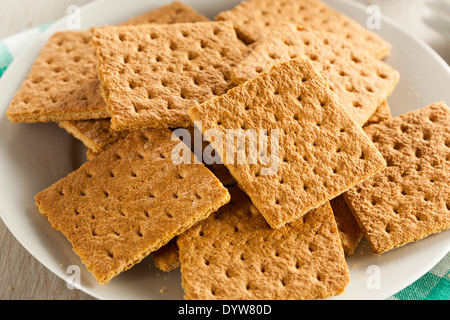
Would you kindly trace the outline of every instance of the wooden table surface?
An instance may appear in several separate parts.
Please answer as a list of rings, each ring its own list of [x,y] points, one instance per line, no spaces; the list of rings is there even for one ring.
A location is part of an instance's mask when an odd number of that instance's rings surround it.
[[[43,266],[23,248],[11,234],[0,219],[0,300],[89,300],[94,298],[76,289],[69,289],[66,283]],[[81,6],[93,0],[0,0],[0,39],[35,26],[39,26],[53,21],[65,15],[68,6],[75,5]],[[423,0],[357,0],[365,4],[374,4],[380,7],[382,13],[392,17],[400,24],[425,41],[450,64],[450,40],[444,37],[423,23],[420,17],[424,5]]]

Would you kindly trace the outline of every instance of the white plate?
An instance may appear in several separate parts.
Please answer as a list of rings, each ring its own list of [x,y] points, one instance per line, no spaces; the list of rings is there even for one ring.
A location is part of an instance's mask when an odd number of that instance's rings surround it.
[[[0,192],[0,216],[14,236],[40,262],[62,279],[67,280],[73,275],[67,268],[72,265],[79,266],[81,273],[80,290],[98,299],[183,299],[179,270],[168,273],[158,271],[149,258],[120,275],[105,286],[99,286],[74,253],[70,244],[62,234],[52,229],[49,223],[37,210],[33,196],[79,167],[85,160],[85,147],[53,123],[27,124],[12,124],[6,117],[5,112],[14,94],[27,74],[34,60],[51,34],[66,27],[66,19],[61,19],[38,38],[7,70],[0,81],[0,174],[2,181]],[[385,299],[407,286],[431,269],[450,250],[450,232],[446,231],[378,256],[373,255],[365,241],[348,260],[351,278],[345,294],[333,299]],[[450,70],[447,64],[425,44],[402,29],[389,19],[382,17],[381,29],[375,31],[393,44],[392,55],[385,61],[401,72],[401,79],[389,102],[394,116],[419,108],[440,100],[450,103]],[[136,15],[170,2],[169,1],[110,0],[93,2],[81,9],[81,27],[85,29],[106,24],[116,24]],[[184,0],[184,2],[212,19],[219,12],[233,7],[238,1],[214,1]],[[368,16],[364,7],[353,1],[325,1],[339,11],[346,14],[364,25]]]

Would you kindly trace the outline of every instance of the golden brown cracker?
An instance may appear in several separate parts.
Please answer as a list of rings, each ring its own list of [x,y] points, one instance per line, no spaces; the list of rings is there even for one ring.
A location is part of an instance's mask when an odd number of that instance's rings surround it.
[[[271,226],[277,228],[303,215],[310,210],[316,208],[360,182],[373,175],[385,167],[385,161],[374,145],[360,127],[354,123],[349,114],[308,59],[297,58],[274,66],[270,71],[231,90],[225,95],[211,100],[190,109],[189,113],[194,121],[201,121],[203,134],[208,139],[227,167],[239,186],[249,195],[255,205]],[[267,140],[267,148],[259,148],[256,156],[250,152],[250,143],[246,143],[245,149],[231,139],[223,141],[231,130],[250,142],[257,142],[248,134],[255,133],[259,142]],[[244,161],[235,160],[236,156],[243,153]],[[261,130],[268,135],[261,134]]]
[[[88,149],[86,152],[86,156],[87,160],[93,160],[101,151],[97,153],[98,152],[94,152],[92,149]]]
[[[112,130],[111,126],[110,119],[99,119],[97,120],[63,121],[59,122],[59,126],[65,129],[69,133],[79,140],[95,154],[100,152],[106,149],[119,140],[127,135],[129,131],[118,131]]]
[[[189,22],[210,21],[205,16],[197,12],[187,5],[181,2],[175,1],[167,5],[162,6],[156,10],[152,10],[148,12],[132,18],[125,22],[120,25],[134,26],[138,25],[149,24],[169,24],[185,22]]]
[[[173,139],[171,130],[150,129],[133,132],[66,177],[36,195],[35,199],[40,212],[47,217],[53,228],[62,232],[72,244],[74,250],[100,284],[105,284],[120,273],[130,268],[152,252],[157,250],[198,221],[203,220],[210,214],[229,201],[229,193],[212,173],[201,164],[174,164],[171,157],[172,149],[181,141]]]
[[[235,180],[229,172],[225,165],[218,159],[214,158],[215,151],[210,144],[206,138],[204,138],[201,132],[198,128],[194,127],[190,127],[188,128],[179,128],[174,130],[174,132],[186,145],[196,156],[197,158],[201,160],[210,171],[221,181],[224,186],[228,187],[235,184]]]
[[[389,55],[391,44],[373,32],[365,28],[350,18],[332,9],[319,0],[284,0],[280,1],[266,0],[250,0],[241,3],[230,10],[222,12],[216,17],[216,21],[231,21],[235,27],[238,37],[246,43],[249,44],[262,39],[274,28],[283,23],[294,23],[314,30],[325,31],[336,34],[344,38],[355,46],[364,50],[376,58],[381,59]]]
[[[304,56],[310,59],[315,67],[328,83],[330,87],[337,95],[341,104],[348,109],[357,124],[363,126],[393,91],[399,80],[399,74],[395,69],[383,62],[374,58],[363,50],[357,48],[347,41],[333,34],[326,32],[311,31],[302,27],[291,24],[283,24],[272,30],[263,40],[257,43],[252,51],[233,71],[232,78],[235,83],[240,84],[255,77],[259,74],[270,69],[275,64],[287,61],[295,57]]]
[[[169,243],[163,246],[158,250],[151,253],[155,266],[162,271],[167,272],[177,269],[180,265],[179,254],[179,250],[177,244],[177,238],[173,238]]]
[[[449,228],[450,224],[450,195],[448,191],[450,182],[450,131],[449,127],[450,119],[450,110],[443,101],[364,128],[366,132],[371,138],[386,160],[387,168],[366,181],[347,191],[344,196],[358,223],[375,254],[379,254]]]
[[[362,232],[357,223],[346,203],[342,195],[330,200],[330,205],[331,205],[336,222],[340,237],[344,252],[347,257],[353,254],[355,250],[360,242],[363,236]]]
[[[95,55],[95,49],[91,42],[92,30],[84,31],[68,31],[58,32],[51,36],[35,61],[29,73],[16,94],[7,111],[8,118],[14,122],[40,122],[105,118],[109,117],[109,113],[101,96],[98,78],[95,72],[97,61]]]
[[[84,31],[64,31],[54,34],[45,45],[19,90],[16,94],[7,112],[8,117],[14,122],[31,122],[77,120],[86,120],[104,118],[109,118],[110,114],[102,97],[97,68],[97,60],[94,46],[92,42],[93,29]],[[207,21],[208,19],[182,3],[174,2],[127,21],[122,25],[138,25],[142,23],[156,23],[161,24],[186,22]]]
[[[225,93],[233,86],[231,79],[231,71],[242,58],[239,42],[230,22],[199,22],[168,25],[146,25],[135,27],[109,27],[96,29],[94,39],[99,60],[99,74],[103,89],[104,97],[112,114],[112,127],[116,130],[132,130],[147,127],[188,127],[193,125],[187,113],[188,108]]]
[[[269,226],[245,193],[237,187],[229,188],[231,196],[230,202],[206,219],[179,236],[177,240],[181,263],[182,285],[185,291],[185,298],[189,300],[234,300],[319,299],[342,294],[349,280],[349,273],[330,205],[326,204],[290,224],[276,230]]]

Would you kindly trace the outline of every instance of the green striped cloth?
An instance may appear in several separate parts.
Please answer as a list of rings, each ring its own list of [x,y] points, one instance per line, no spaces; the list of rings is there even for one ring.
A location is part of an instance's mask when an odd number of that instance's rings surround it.
[[[399,292],[393,295],[390,299],[397,300],[450,300],[450,253],[446,253],[448,254],[435,266],[423,276],[416,281],[415,282]]]
[[[32,43],[36,36],[37,36],[44,31],[54,23],[50,23],[43,26],[37,28],[33,28],[7,38],[0,41],[0,78],[7,68],[12,62],[22,51],[28,45]]]
[[[398,300],[450,300],[450,252],[438,264],[423,276],[411,285],[390,297],[389,299]],[[31,43],[36,36],[48,28],[51,24],[37,28],[31,29],[0,41],[0,78],[4,72],[14,59],[27,45]]]

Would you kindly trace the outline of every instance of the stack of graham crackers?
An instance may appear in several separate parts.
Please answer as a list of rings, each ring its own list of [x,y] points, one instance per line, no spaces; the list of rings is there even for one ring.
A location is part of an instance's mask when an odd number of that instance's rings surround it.
[[[75,171],[35,196],[37,206],[53,227],[65,235],[84,264],[100,284],[104,284],[150,255],[158,268],[168,272],[181,266],[182,283],[186,299],[320,299],[342,294],[350,279],[346,262],[364,235],[376,255],[450,228],[450,110],[442,101],[392,119],[386,100],[398,84],[399,73],[381,60],[389,55],[391,44],[317,0],[250,0],[221,13],[212,21],[182,3],[175,2],[130,20],[119,26],[103,26],[84,31],[65,31],[54,34],[43,49],[6,113],[13,122],[55,122],[86,145],[88,161]],[[256,158],[251,141],[257,141]],[[229,132],[238,133],[230,141]]]

